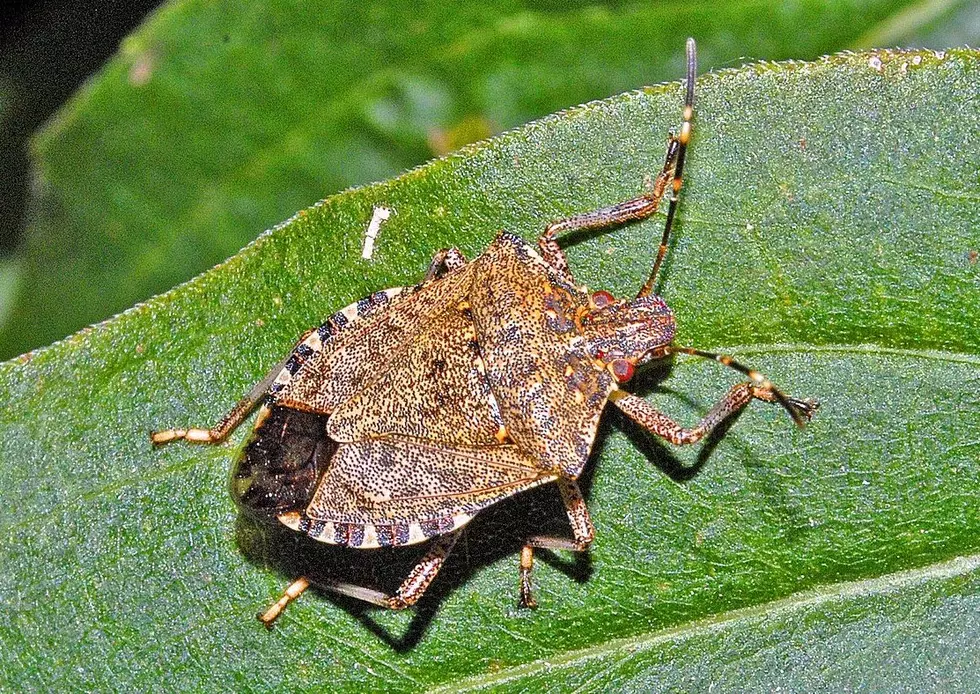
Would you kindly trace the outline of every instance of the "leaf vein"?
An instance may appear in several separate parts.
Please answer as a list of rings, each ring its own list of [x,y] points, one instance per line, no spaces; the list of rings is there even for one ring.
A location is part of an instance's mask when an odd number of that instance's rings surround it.
[[[770,617],[824,604],[839,599],[853,598],[871,594],[885,594],[909,587],[965,575],[980,570],[980,555],[972,555],[913,569],[856,581],[825,585],[761,605],[757,605],[714,615],[705,619],[636,636],[612,640],[593,646],[551,656],[492,673],[459,680],[432,690],[432,692],[477,690],[500,685],[530,676],[624,651],[628,656],[670,641],[690,639],[701,634],[715,632],[761,617]]]

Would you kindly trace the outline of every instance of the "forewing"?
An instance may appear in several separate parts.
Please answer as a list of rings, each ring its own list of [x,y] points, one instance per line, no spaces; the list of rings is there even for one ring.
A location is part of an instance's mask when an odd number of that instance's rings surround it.
[[[441,445],[400,437],[388,437],[341,444],[304,513],[288,513],[279,516],[280,521],[323,542],[363,548],[416,543],[461,527],[480,510],[506,497],[555,479],[555,474],[542,470],[529,458],[510,445],[483,447]]]
[[[351,304],[332,315],[319,326],[305,334],[272,378],[268,393],[275,401],[280,392],[289,387],[295,376],[309,361],[321,358],[324,352],[329,353],[343,346],[346,341],[346,333],[369,317],[377,317],[416,291],[418,287],[397,287],[378,291]],[[311,408],[296,408],[308,410]]]
[[[496,400],[490,389],[468,302],[461,301],[445,306],[441,314],[433,315],[410,342],[403,344],[401,349],[383,357],[385,363],[374,380],[364,385],[356,395],[337,407],[329,418],[328,433],[333,440],[345,442],[391,434],[453,445],[490,446],[500,442],[497,438],[503,426]]]
[[[467,265],[438,280],[401,294],[384,310],[367,313],[334,337],[330,343],[330,347],[310,356],[288,382],[276,395],[276,400],[282,405],[329,415],[339,405],[357,393],[363,386],[391,367],[390,357],[410,344],[429,322],[430,316],[440,313],[447,305],[458,303],[468,289],[471,266]]]

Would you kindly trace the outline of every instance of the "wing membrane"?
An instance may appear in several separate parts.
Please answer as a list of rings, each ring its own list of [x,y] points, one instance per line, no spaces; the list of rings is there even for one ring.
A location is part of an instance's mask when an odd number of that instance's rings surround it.
[[[499,500],[556,478],[555,474],[537,467],[532,460],[511,446],[476,447],[440,445],[398,437],[389,437],[341,444],[306,510],[309,519],[337,523],[409,524],[462,515],[468,517]]]

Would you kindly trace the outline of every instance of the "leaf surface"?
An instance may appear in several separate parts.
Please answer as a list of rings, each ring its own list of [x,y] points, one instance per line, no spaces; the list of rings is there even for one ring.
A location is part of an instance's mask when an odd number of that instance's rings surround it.
[[[678,123],[683,87],[675,83],[570,109],[380,184],[342,193],[300,213],[212,271],[93,329],[0,367],[0,484],[5,502],[0,509],[0,671],[6,688],[245,690],[321,688],[415,690],[437,686],[583,687],[670,685],[703,691],[715,680],[768,689],[788,662],[787,688],[805,688],[825,661],[841,686],[874,678],[876,663],[889,665],[885,689],[927,690],[976,681],[976,655],[980,392],[978,166],[980,54],[961,51],[843,54],[811,63],[760,64],[704,76],[698,82],[698,112],[676,235],[659,289],[678,315],[680,344],[730,351],[794,395],[818,397],[823,405],[811,426],[798,431],[779,409],[755,403],[709,448],[679,451],[650,440],[621,417],[607,415],[585,483],[598,537],[587,558],[542,557],[535,571],[540,609],[527,614],[515,609],[517,548],[528,533],[568,533],[554,487],[537,489],[481,513],[417,611],[382,613],[322,594],[305,595],[269,633],[253,617],[300,570],[393,588],[418,553],[352,552],[303,542],[238,518],[227,492],[228,470],[247,433],[243,427],[226,446],[149,448],[149,429],[213,422],[286,353],[299,334],[337,309],[379,288],[417,282],[435,249],[456,244],[472,258],[504,227],[533,240],[546,221],[633,196],[661,166],[666,131]],[[568,251],[578,280],[622,294],[640,286],[659,240],[662,217],[574,240]],[[634,390],[686,423],[696,421],[736,378],[716,364],[680,359],[670,370],[638,378]],[[362,237],[375,205],[393,208],[370,262],[360,259]]]

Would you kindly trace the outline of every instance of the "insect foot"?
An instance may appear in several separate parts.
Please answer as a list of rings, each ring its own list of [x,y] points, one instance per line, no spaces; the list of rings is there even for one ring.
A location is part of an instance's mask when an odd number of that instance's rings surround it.
[[[727,356],[674,345],[675,317],[665,300],[653,293],[679,203],[685,155],[693,132],[695,47],[689,39],[687,77],[681,129],[668,142],[663,165],[651,188],[638,197],[547,224],[536,245],[502,231],[481,256],[469,261],[452,247],[437,252],[418,285],[380,290],[339,311],[301,337],[294,349],[213,428],[167,429],[150,435],[154,445],[181,439],[206,445],[221,442],[258,406],[259,411],[249,440],[235,464],[231,492],[240,509],[263,521],[277,523],[323,543],[362,550],[424,544],[426,553],[393,594],[349,583],[321,583],[319,587],[384,608],[405,609],[420,600],[449,557],[462,528],[482,510],[509,497],[545,484],[556,483],[571,526],[571,538],[529,536],[520,556],[520,605],[534,608],[532,577],[535,548],[586,552],[596,533],[577,482],[589,459],[602,413],[609,402],[642,428],[677,445],[695,443],[755,399],[781,405],[799,425],[813,416],[816,401],[787,397],[764,376]],[[669,208],[652,271],[633,298],[618,299],[606,291],[591,292],[576,283],[558,239],[568,231],[605,229],[652,217],[666,196]],[[733,386],[695,427],[683,428],[641,398],[624,390],[637,368],[678,354],[710,359],[743,374],[748,380]],[[269,626],[312,582],[301,576],[259,619]]]

